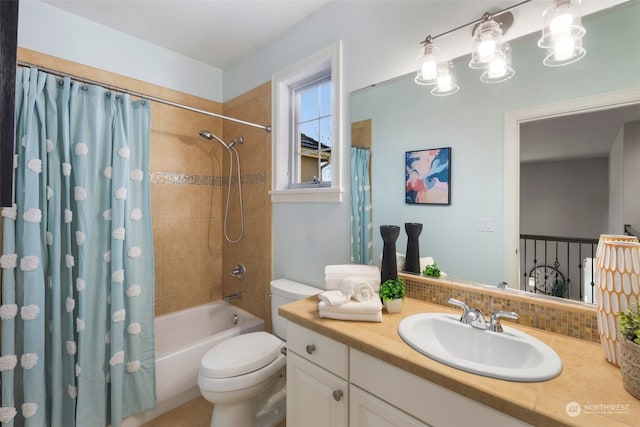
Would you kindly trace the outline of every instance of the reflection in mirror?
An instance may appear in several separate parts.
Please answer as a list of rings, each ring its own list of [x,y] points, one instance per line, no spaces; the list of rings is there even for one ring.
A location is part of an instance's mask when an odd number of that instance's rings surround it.
[[[594,303],[595,251],[600,234],[624,234],[624,224],[640,226],[640,209],[637,192],[640,188],[636,165],[640,164],[640,103],[630,105],[532,121],[520,124],[520,260],[522,279],[519,286],[524,290]]]
[[[553,104],[579,103],[582,98],[606,96],[611,93],[630,93],[640,99],[640,57],[637,42],[640,38],[640,3],[630,2],[584,18],[583,23],[587,29],[585,44],[588,53],[580,62],[563,67],[544,67],[536,43],[539,33],[511,41],[516,77],[499,84],[483,84],[467,66],[468,56],[454,61],[461,90],[458,94],[442,98],[434,97],[413,82],[413,73],[353,93],[351,100],[351,122],[372,119],[372,164],[373,230],[384,224],[401,225],[407,221],[425,224],[420,239],[421,256],[431,256],[452,279],[495,286],[505,280],[514,292],[521,288],[525,267],[520,265],[518,245],[520,228],[519,190],[520,166],[518,138],[520,124],[543,117],[533,114],[525,120],[517,121],[513,130],[506,125],[508,116],[520,117],[517,112]],[[405,152],[438,147],[452,147],[451,183],[451,206],[405,205],[403,163]],[[545,224],[552,209],[563,209],[561,205],[543,209],[538,221]],[[378,259],[382,248],[381,238],[374,234],[374,259]],[[402,232],[397,243],[398,248],[406,247],[406,236]],[[569,236],[592,237],[596,230],[587,235],[572,230]],[[570,275],[573,286],[580,286],[580,276]],[[547,234],[548,230],[531,229],[529,233]],[[554,265],[555,259],[550,258],[540,265]],[[592,208],[584,207],[575,218]],[[528,279],[522,288],[528,292]],[[573,106],[573,113],[582,108]],[[608,212],[606,230],[611,216]]]

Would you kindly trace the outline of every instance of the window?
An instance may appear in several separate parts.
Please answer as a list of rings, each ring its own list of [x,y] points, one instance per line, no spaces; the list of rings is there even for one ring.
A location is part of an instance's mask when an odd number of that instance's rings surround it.
[[[296,149],[292,158],[295,172],[292,176],[290,188],[301,188],[326,187],[331,185],[332,130],[331,121],[331,76],[326,76],[321,79],[293,90],[295,110],[294,108],[294,123],[295,129],[294,134],[296,141],[294,145]]]
[[[273,94],[272,173],[272,202],[340,202],[342,194],[340,175],[340,136],[341,87],[340,70],[341,44],[337,43],[302,61],[276,73],[272,82]]]

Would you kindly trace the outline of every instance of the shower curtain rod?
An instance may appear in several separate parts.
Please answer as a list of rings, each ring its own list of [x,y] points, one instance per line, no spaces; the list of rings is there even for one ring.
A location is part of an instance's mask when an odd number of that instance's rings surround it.
[[[266,126],[215,113],[209,111],[196,108],[164,99],[119,87],[106,84],[97,81],[51,69],[23,61],[18,61],[18,65],[24,67],[34,67],[40,70],[59,77],[68,77],[82,83],[96,85],[112,90],[116,92],[124,93],[138,97],[147,100],[164,104],[194,112],[226,120],[245,125],[262,129],[271,134],[272,126]]]

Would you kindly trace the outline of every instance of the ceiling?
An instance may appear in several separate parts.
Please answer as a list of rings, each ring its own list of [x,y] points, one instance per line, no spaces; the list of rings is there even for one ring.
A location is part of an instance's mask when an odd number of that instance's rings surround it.
[[[43,2],[111,28],[136,37],[218,68],[223,69],[270,42],[312,13],[330,0],[43,0]]]
[[[520,125],[520,156],[521,162],[530,162],[584,158],[607,157],[619,131],[623,124],[632,122],[640,121],[640,102],[632,105],[597,111],[539,120],[526,123]]]

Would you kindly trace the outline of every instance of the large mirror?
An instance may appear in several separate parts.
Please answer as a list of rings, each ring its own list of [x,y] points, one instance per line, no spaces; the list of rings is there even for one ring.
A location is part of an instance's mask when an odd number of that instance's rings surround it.
[[[636,104],[640,103],[640,3],[631,2],[582,18],[588,34],[583,40],[588,55],[578,62],[567,66],[551,68],[542,64],[544,53],[536,44],[539,33],[511,41],[512,59],[516,74],[511,80],[498,84],[482,84],[478,71],[467,68],[468,56],[454,61],[460,92],[449,97],[432,97],[427,88],[416,85],[411,74],[354,92],[351,98],[351,121],[371,120],[372,148],[372,189],[374,236],[374,260],[381,254],[382,244],[378,229],[380,225],[418,222],[424,225],[420,238],[420,255],[433,257],[449,277],[485,285],[497,285],[505,280],[514,289],[553,294],[552,289],[528,287],[529,266],[521,259],[520,234],[548,235],[544,230],[521,228],[520,219],[531,224],[531,207],[520,203],[520,136],[525,135],[523,154],[526,168],[531,169],[531,158],[527,152],[535,142],[526,141],[527,135],[540,135],[540,128],[555,129],[571,154],[555,162],[591,159],[592,163],[581,168],[598,168],[597,175],[607,179],[607,186],[618,185],[606,196],[596,189],[579,199],[566,198],[572,208],[587,196],[598,195],[581,210],[564,209],[572,222],[594,222],[604,226],[578,230],[548,230],[549,235],[597,239],[600,233],[623,233],[627,219],[619,216],[619,209],[625,210],[624,202],[610,202],[624,192],[621,188],[637,188],[639,183],[620,182],[620,164],[610,165],[616,151],[618,134],[640,118]],[[451,146],[451,205],[405,205],[405,152]],[[586,146],[569,145],[577,137],[566,130],[581,125],[555,122],[571,118],[577,119],[577,113],[588,113],[589,122],[616,123],[617,129],[596,155],[577,152]],[[563,291],[570,299],[587,301],[580,273],[585,273],[584,258],[589,258],[586,248],[578,275],[572,278],[576,291]],[[545,207],[536,206],[535,224],[551,223],[552,215],[562,206]],[[606,211],[606,219],[588,220],[592,210]],[[407,237],[402,232],[397,242],[398,252],[404,252]],[[563,191],[572,197],[581,190],[563,187]],[[547,258],[541,265],[553,266],[556,260]],[[532,196],[530,186],[524,189],[528,201]],[[607,164],[607,171],[598,170],[603,163]],[[627,210],[638,205],[626,202]]]

